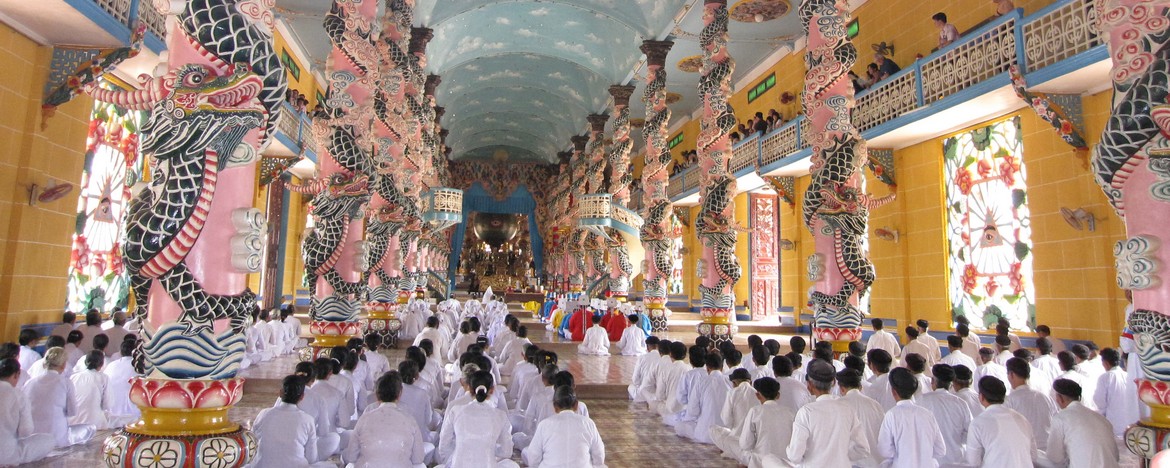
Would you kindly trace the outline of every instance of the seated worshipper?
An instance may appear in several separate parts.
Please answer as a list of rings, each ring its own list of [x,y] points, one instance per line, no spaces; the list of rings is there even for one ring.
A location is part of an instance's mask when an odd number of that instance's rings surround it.
[[[1099,411],[1112,425],[1114,434],[1119,437],[1123,436],[1127,427],[1139,419],[1138,401],[1134,396],[1137,392],[1135,383],[1128,376],[1125,370],[1121,366],[1121,357],[1119,352],[1112,348],[1106,348],[1100,353],[1106,372],[1098,377],[1094,395],[1094,402]]]
[[[285,353],[291,353],[297,349],[303,348],[307,346],[307,341],[300,337],[302,326],[301,320],[294,316],[294,311],[290,304],[286,304],[281,307],[280,314],[283,323],[287,330],[289,341]]]
[[[46,351],[44,365],[46,369],[45,373],[31,379],[22,389],[31,409],[35,432],[53,434],[58,449],[87,442],[95,433],[96,427],[92,425],[69,425],[68,418],[75,416],[77,412],[76,401],[72,384],[69,379],[62,374],[66,367],[66,356],[64,348],[51,348]]]
[[[127,421],[134,421],[140,417],[140,408],[130,401],[129,394],[131,386],[131,379],[138,376],[133,364],[133,351],[137,344],[136,340],[132,338],[121,342],[119,353],[121,357],[106,364],[102,371],[108,379],[109,410],[111,418]]]
[[[353,375],[353,371],[356,366],[357,354],[345,346],[335,346],[330,351],[330,357],[336,363],[334,376],[329,380],[335,387],[342,392],[345,411],[351,413],[351,421],[344,425],[348,428],[352,428],[354,423],[360,414],[357,404],[358,396],[362,383],[357,381]]]
[[[955,335],[951,335],[947,337],[947,342],[949,353],[938,362],[949,366],[962,365],[967,366],[970,370],[977,367],[975,361],[964,353],[962,351],[964,343],[962,337]]]
[[[702,377],[706,375],[705,360],[708,353],[706,347],[699,345],[692,345],[688,350],[688,361],[690,366],[679,378],[664,405],[660,407],[659,412],[665,424],[676,428],[691,397],[699,397],[691,391],[701,391],[700,387],[704,382]]]
[[[103,351],[96,349],[89,352],[82,361],[85,365],[84,369],[73,373],[69,378],[74,390],[73,396],[77,413],[68,419],[71,425],[92,425],[98,430],[103,430],[123,425],[130,421],[111,421],[108,415],[110,408],[110,395],[108,387],[108,377],[101,372],[105,357]]]
[[[1052,342],[1049,338],[1041,337],[1036,340],[1039,356],[1032,360],[1032,365],[1034,373],[1039,373],[1044,375],[1048,381],[1055,381],[1061,373],[1060,365],[1053,348]]]
[[[1011,342],[1009,350],[1014,352],[1022,347],[1020,339],[1018,335],[1011,332],[1010,323],[1006,318],[1000,317],[997,322],[996,329],[996,335],[1007,335]]]
[[[933,385],[933,390],[921,394],[913,401],[919,406],[928,410],[933,415],[946,447],[946,455],[939,457],[935,457],[939,465],[951,465],[964,463],[965,457],[963,448],[972,418],[971,410],[965,400],[947,390],[954,380],[955,374],[954,368],[945,364],[936,364],[932,370],[934,374]]]
[[[876,447],[879,432],[885,412],[879,403],[862,393],[860,389],[862,378],[861,373],[853,369],[847,369],[836,373],[837,383],[841,394],[839,401],[847,404],[858,421],[870,447]],[[875,450],[871,450],[869,460],[861,460],[860,465],[876,465],[880,459]]]
[[[405,339],[416,337],[423,329],[427,316],[430,315],[429,304],[422,300],[416,299],[412,299],[408,305],[404,308],[400,308],[400,311],[405,312],[401,316],[402,326],[399,332],[399,336]]]
[[[437,451],[439,461],[452,468],[491,466],[499,468],[519,466],[510,460],[513,452],[513,445],[511,435],[511,426],[506,410],[491,406],[488,402],[494,390],[494,380],[490,372],[481,370],[473,373],[470,377],[468,385],[470,392],[474,397],[474,402],[449,409],[444,418]]]
[[[963,340],[962,352],[978,364],[979,360],[979,351],[982,346],[980,338],[977,334],[971,333],[969,329],[969,325],[964,323],[960,323],[955,327],[956,332]],[[967,319],[963,316],[960,316],[959,319]],[[970,369],[974,372],[974,367]]]
[[[529,383],[533,377],[538,377],[540,370],[535,364],[537,355],[540,351],[539,347],[535,345],[529,345],[524,348],[524,360],[516,365],[513,371],[509,385],[506,400],[510,403],[510,407],[517,408],[521,397],[527,391]]]
[[[594,422],[586,416],[579,414],[578,407],[579,403],[571,386],[559,386],[555,391],[552,403],[555,413],[542,421],[537,427],[530,444],[522,453],[524,460],[529,467],[600,467],[605,466],[605,451],[604,444]]]
[[[722,407],[731,389],[730,383],[720,370],[722,366],[722,357],[718,351],[710,351],[705,357],[705,367],[707,374],[702,375],[693,382],[688,392],[688,402],[680,416],[680,421],[676,427],[677,434],[699,443],[709,444],[713,443],[710,434],[712,427],[722,424]]]
[[[873,326],[874,332],[866,343],[866,350],[886,350],[890,356],[897,357],[902,356],[902,345],[897,344],[897,339],[894,334],[885,330],[886,325],[881,318],[875,318],[868,322]]]
[[[669,363],[663,362],[659,369],[656,379],[655,396],[653,400],[647,400],[651,410],[655,411],[664,416],[672,414],[679,409],[671,409],[676,403],[678,384],[681,376],[691,368],[685,361],[689,355],[686,345],[681,342],[671,342]]]
[[[1005,334],[997,334],[995,338],[995,347],[996,353],[994,359],[995,363],[1006,366],[1007,360],[1011,359],[1014,355],[1011,349],[1012,344],[1010,338]]]
[[[318,427],[318,435],[323,438],[335,433],[341,438],[334,450],[345,445],[351,434],[349,429],[353,426],[350,424],[352,413],[347,413],[347,408],[344,404],[343,393],[330,382],[335,377],[333,373],[334,364],[331,358],[320,357],[313,362],[314,379],[306,390],[307,394],[314,395],[323,406],[319,417],[315,420]],[[328,457],[334,454],[321,454]]]
[[[39,433],[35,431],[31,408],[25,395],[15,387],[21,373],[19,362],[15,358],[0,359],[0,460],[5,464],[15,464],[32,463],[43,458],[57,446],[56,441],[50,433]]]
[[[634,312],[632,306],[624,304],[619,307],[610,308],[608,313],[604,314],[602,319],[601,326],[607,330],[609,341],[614,342],[619,342],[622,336],[629,325],[629,316],[638,317],[636,313],[624,314],[621,308],[629,309],[630,312]],[[645,335],[642,335],[639,340],[644,339]]]
[[[283,379],[279,399],[273,407],[262,410],[256,417],[252,426],[252,431],[257,440],[258,451],[251,466],[258,468],[327,467],[335,465],[319,458],[316,423],[312,416],[300,410],[296,405],[303,398],[305,390],[304,382],[300,376],[290,375]]]
[[[580,307],[569,317],[566,329],[562,331],[562,336],[573,341],[582,341],[585,337],[586,330],[592,322],[593,318],[601,315],[598,311],[603,310],[604,304],[600,301],[594,298],[588,307]]]
[[[505,348],[501,353],[500,361],[501,363],[501,375],[510,378],[514,371],[515,367],[525,359],[524,352],[524,348],[532,344],[528,337],[528,328],[522,325],[517,328],[515,339],[509,341]]]
[[[933,364],[938,362],[942,358],[941,353],[941,347],[937,339],[929,334],[929,321],[922,319],[916,320],[916,325],[920,333],[918,340],[924,344],[929,351],[929,355],[923,355]]]
[[[62,323],[56,326],[50,331],[49,336],[58,336],[63,339],[67,338],[69,333],[77,328],[76,319],[76,313],[67,311],[62,314]]]
[[[425,468],[424,460],[428,449],[433,449],[433,445],[427,442],[415,419],[407,413],[410,409],[398,404],[404,386],[403,381],[398,372],[390,371],[380,376],[376,384],[376,396],[378,404],[365,412],[358,420],[349,444],[344,451],[344,459],[357,468]],[[404,364],[414,365],[413,361],[403,361]]]
[[[772,357],[765,345],[759,345],[751,350],[751,360],[754,365],[751,371],[753,381],[760,378],[767,377],[774,377],[771,367],[768,364]]]
[[[972,370],[963,365],[952,367],[955,374],[954,380],[951,385],[952,390],[954,394],[962,399],[967,404],[973,418],[982,412],[984,408],[976,391],[971,388],[973,376]]]
[[[127,318],[125,311],[118,311],[113,313],[109,322],[107,322],[108,328],[103,324],[104,332],[109,339],[109,342],[112,346],[106,349],[108,358],[118,350],[118,346],[129,336],[134,334],[125,329]]]
[[[756,346],[763,346],[763,339],[758,335],[748,335],[746,348],[749,354],[754,350]],[[749,355],[744,363],[744,368],[750,372],[755,370],[756,366],[750,355]]]
[[[546,364],[541,370],[540,377],[541,387],[532,389],[526,406],[522,408],[517,408],[509,413],[510,421],[514,435],[513,440],[515,445],[526,446],[535,429],[537,423],[536,418],[542,407],[552,401],[555,390],[554,379],[559,371],[558,366],[551,364]]]
[[[509,343],[517,338],[517,334],[520,324],[519,320],[511,314],[507,314],[504,318],[504,324],[502,329],[498,329],[494,335],[489,335],[490,348],[492,351],[492,357],[501,358],[500,354]]]
[[[756,397],[761,404],[750,409],[745,417],[739,439],[740,461],[752,468],[790,466],[785,452],[791,440],[796,414],[776,401],[782,390],[776,379],[765,377],[755,381],[752,385],[756,393]]]
[[[1099,410],[1095,405],[1094,400],[1096,385],[1096,381],[1089,378],[1078,364],[1078,359],[1073,351],[1065,351],[1057,354],[1057,359],[1062,371],[1058,378],[1062,378],[1072,380],[1082,387],[1082,404],[1094,410]],[[1075,351],[1078,347],[1083,348],[1087,356],[1087,348],[1080,344],[1072,346]]]
[[[809,364],[806,374],[806,388],[816,399],[797,411],[792,428],[792,437],[785,453],[788,461],[797,467],[844,467],[869,458],[870,448],[861,424],[849,405],[831,394],[836,377],[833,366],[820,359],[814,359]]]
[[[772,360],[771,365],[776,379],[780,386],[780,394],[776,402],[789,409],[794,413],[814,399],[807,389],[806,383],[799,381],[793,376],[794,366],[787,356],[778,356]]]
[[[409,359],[405,359],[399,363],[397,374],[399,374],[402,385],[400,396],[393,401],[400,402],[400,409],[413,418],[423,436],[424,442],[432,444],[431,451],[437,439],[437,430],[441,421],[441,414],[432,407],[431,398],[422,387],[415,385],[419,376],[417,363]],[[378,401],[385,403],[384,399]]]
[[[671,347],[671,341],[664,339],[660,339],[657,345],[656,352],[648,352],[646,356],[647,361],[644,367],[643,374],[640,385],[637,391],[639,395],[634,400],[646,402],[651,410],[656,410],[655,402],[657,393],[658,379],[662,366],[669,365],[672,361],[670,357]]]
[[[474,402],[474,395],[470,386],[470,375],[468,372],[467,364],[472,364],[475,372],[481,370],[493,374],[491,359],[481,353],[469,353],[468,358],[464,363],[465,377],[463,383],[459,388],[459,391],[446,408],[448,412],[452,407],[465,405]],[[507,407],[506,399],[503,394],[503,388],[498,386],[493,387],[501,389],[501,393],[493,393],[487,404],[506,411]],[[493,375],[493,383],[499,379]]]
[[[874,376],[869,380],[870,385],[862,391],[863,393],[878,402],[887,411],[893,407],[896,403],[893,398],[888,380],[888,376],[892,363],[893,359],[889,353],[881,349],[876,349],[867,351],[867,365],[873,373]]]
[[[787,355],[792,362],[794,367],[794,375],[799,381],[804,382],[804,376],[812,356],[806,352],[807,342],[803,337],[795,336],[789,339],[790,351]]]
[[[857,371],[862,373],[863,383],[863,388],[868,386],[867,380],[872,377],[872,372],[867,367],[865,363],[867,352],[866,345],[858,341],[850,341],[847,348],[848,354],[844,356],[840,359],[845,368],[850,368],[846,360],[850,357],[856,358]]]
[[[553,403],[555,396],[555,390],[551,390],[547,399],[533,400],[526,412],[529,419],[526,427],[533,431],[546,419],[556,413]],[[575,392],[575,379],[572,373],[567,371],[558,371],[550,380],[550,389],[555,389],[566,387]],[[532,439],[525,433],[514,433],[513,440],[516,448],[522,450],[527,447]],[[589,412],[585,403],[581,401],[576,410],[579,415],[588,418]]]
[[[1032,351],[1026,348],[1021,348],[1013,353],[1015,358],[1023,359],[1031,368],[1031,373],[1028,382],[1029,387],[1039,392],[1046,394],[1050,393],[1054,379],[1046,374],[1038,372],[1033,364],[1034,358]]]
[[[66,344],[64,348],[66,355],[66,366],[62,374],[67,378],[72,372],[78,362],[84,357],[85,351],[81,350],[82,342],[85,340],[84,335],[80,330],[75,330],[70,333],[66,340]]]
[[[588,355],[609,356],[609,338],[606,329],[600,326],[601,316],[594,315],[591,319],[592,326],[587,329],[584,335],[584,339],[578,346],[578,353],[582,355]]]
[[[657,360],[659,355],[657,351],[658,349],[659,340],[656,336],[650,335],[644,341],[644,352],[639,355],[635,365],[630,385],[626,388],[630,399],[636,402],[643,402],[644,399],[639,391],[646,378],[647,374],[650,370],[648,364]]]
[[[475,343],[479,334],[473,333],[471,323],[465,320],[461,322],[459,327],[460,335],[452,342],[450,347],[447,351],[446,362],[452,362],[457,361],[460,355],[467,350],[467,347]]]
[[[915,404],[910,398],[919,393],[919,380],[906,369],[898,368],[891,371],[889,379],[894,396],[897,401],[896,406],[886,413],[880,427],[877,446],[875,451],[879,457],[883,459],[882,466],[907,467],[927,467],[938,466],[936,459],[946,456],[947,448],[936,420],[931,411]]]
[[[994,354],[995,352],[989,348],[981,348],[979,353],[981,364],[974,370],[974,382],[978,382],[982,377],[989,376],[995,377],[1003,382],[1007,382],[1007,371],[1005,367],[995,361]]]
[[[1042,338],[1047,340],[1050,344],[1051,349],[1054,354],[1067,349],[1064,340],[1051,336],[1051,328],[1047,325],[1037,325],[1035,329],[1038,336],[1038,340]]]
[[[337,453],[342,444],[342,433],[337,431],[333,422],[336,418],[336,402],[327,402],[322,400],[319,392],[310,391],[310,387],[316,382],[315,362],[305,361],[296,364],[293,375],[300,377],[306,388],[303,398],[296,404],[299,409],[313,418],[317,426],[317,453],[319,458],[326,459]],[[331,386],[325,385],[332,390]],[[346,435],[348,443],[348,433]]]
[[[744,422],[750,409],[761,404],[753,387],[749,371],[741,368],[731,372],[729,376],[732,387],[728,393],[721,409],[721,424],[711,427],[710,436],[713,442],[722,452],[723,457],[736,459],[742,463],[746,462],[739,449],[738,442],[743,429]]]
[[[904,367],[911,371],[915,378],[919,380],[918,392],[922,393],[931,387],[931,378],[926,375],[926,361],[925,357],[914,353],[909,353],[904,356]]]
[[[92,341],[93,337],[104,332],[101,326],[101,314],[95,309],[90,309],[85,316],[86,323],[76,329],[83,334],[84,338],[81,344],[78,345],[84,355],[93,350]]]
[[[73,366],[70,376],[83,371],[87,369],[87,364],[85,360],[88,356],[89,352],[94,350],[101,351],[104,356],[109,345],[109,337],[103,333],[100,333],[92,337],[92,344],[89,351],[87,351]]]
[[[640,355],[645,354],[647,350],[645,342],[647,335],[639,325],[640,318],[637,314],[632,314],[627,317],[628,324],[622,332],[617,344],[622,355]]]
[[[378,351],[382,348],[382,337],[377,334],[369,334],[364,337],[364,342],[368,352],[362,353],[365,360],[368,365],[370,373],[374,381],[383,374],[391,369],[388,359]]]
[[[769,356],[774,356],[778,355],[781,348],[779,341],[773,339],[769,339],[764,341],[764,345],[768,350]],[[710,341],[709,337],[704,336],[700,336],[696,341],[701,338],[707,340],[709,343]]]
[[[18,334],[19,352],[17,358],[22,369],[26,374],[28,369],[42,357],[41,354],[32,348],[40,337],[35,330],[29,329],[22,329]]]
[[[967,465],[992,468],[1032,466],[1038,455],[1031,425],[1023,415],[1003,405],[1007,392],[1005,384],[996,377],[988,376],[980,379],[978,384],[981,403],[985,409],[979,415],[975,416],[970,427],[965,448]]]
[[[524,386],[518,393],[517,401],[514,407],[517,411],[526,409],[533,395],[544,386],[542,379],[542,372],[544,367],[550,364],[557,365],[559,361],[556,353],[551,351],[543,350],[538,350],[535,355],[532,362],[534,367],[533,374],[526,379]]]
[[[47,368],[45,364],[45,359],[43,356],[39,360],[32,365],[31,368],[22,371],[23,375],[19,387],[23,389],[23,385],[27,383],[27,380],[42,375],[47,372]],[[56,347],[62,347],[66,346],[65,338],[51,334],[46,341],[46,350]]]
[[[742,363],[743,354],[737,350],[732,342],[726,340],[727,345],[721,352],[724,359],[724,365],[721,372],[726,376],[729,376],[734,370],[743,368]]]
[[[915,327],[909,326],[905,328],[905,332],[909,341],[902,350],[902,359],[899,367],[907,367],[906,357],[910,354],[917,354],[925,359],[925,367],[929,368],[935,364],[931,357],[931,350],[924,341],[920,339],[920,331]]]
[[[268,324],[271,331],[271,339],[272,355],[275,357],[280,356],[288,352],[292,345],[293,339],[289,332],[289,330],[282,320],[278,309],[273,309],[269,311]]]
[[[416,350],[412,350],[413,346],[406,349],[406,357],[418,363],[420,367],[419,386],[427,389],[432,398],[432,406],[441,407],[444,402],[442,394],[444,388],[448,386],[448,373],[445,367],[439,364],[437,356],[427,350],[434,350],[430,340],[424,339],[419,344]]]
[[[842,361],[845,367],[845,371],[851,369],[857,371],[862,377],[860,384],[860,389],[863,393],[869,386],[868,378],[872,376],[872,371],[869,370],[863,358],[855,355],[850,354],[844,357]],[[852,343],[860,343],[856,341]],[[844,390],[839,390],[839,392]]]
[[[1047,437],[1047,448],[1044,457],[1050,466],[1077,468],[1119,468],[1119,450],[1114,438],[1114,428],[1105,417],[1079,403],[1081,391],[1079,384],[1067,379],[1057,379],[1052,386],[1056,394],[1056,404],[1061,410],[1053,417]]]

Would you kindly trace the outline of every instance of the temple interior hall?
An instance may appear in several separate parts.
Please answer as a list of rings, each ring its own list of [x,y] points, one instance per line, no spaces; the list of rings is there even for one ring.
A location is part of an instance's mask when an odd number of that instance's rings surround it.
[[[909,449],[947,466],[1030,466],[1083,466],[1170,467],[1170,291],[1161,239],[1170,226],[1170,1],[1154,0],[0,0],[0,405],[17,417],[0,416],[0,467],[547,466],[570,458],[565,433],[596,434],[570,461],[581,466],[648,467],[916,466]],[[935,390],[970,403],[964,423],[927,418],[939,427],[884,444],[897,409]],[[1027,436],[988,435],[992,409],[1003,407]],[[807,426],[825,423],[866,435],[819,442]],[[1093,435],[1061,436],[1088,422],[1104,428]]]

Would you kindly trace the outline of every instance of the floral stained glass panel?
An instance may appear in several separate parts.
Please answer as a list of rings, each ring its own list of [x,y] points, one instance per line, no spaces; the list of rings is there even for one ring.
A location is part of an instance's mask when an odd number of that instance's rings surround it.
[[[1033,329],[1035,323],[1031,230],[1019,117],[956,135],[944,141],[944,161],[949,279],[948,287],[953,316],[966,315],[974,327],[993,328],[1000,318],[1007,319],[1012,329]]]

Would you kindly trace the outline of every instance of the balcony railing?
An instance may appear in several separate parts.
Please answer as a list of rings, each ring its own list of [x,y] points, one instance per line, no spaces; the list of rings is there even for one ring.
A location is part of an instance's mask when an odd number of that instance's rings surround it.
[[[153,6],[152,0],[77,0],[68,3],[79,12],[112,36],[129,46],[133,28],[140,22],[144,22],[147,33],[145,40],[145,44],[147,48],[157,53],[162,52],[166,47],[163,41],[165,37],[165,17],[156,10]]]
[[[285,102],[281,105],[277,122],[277,137],[283,136],[282,142],[286,144],[292,152],[299,154],[305,154],[314,160],[318,149],[315,138],[311,130],[311,121],[306,114],[295,110],[289,103]]]
[[[899,72],[856,95],[852,122],[865,138],[873,138],[931,114],[927,111],[916,117],[917,111],[935,105],[949,106],[939,102],[965,92],[970,97],[1010,84],[1009,68],[1016,64],[1027,74],[1035,73],[1043,78],[1052,78],[1107,58],[1102,39],[1095,30],[1097,0],[1060,0],[1025,18],[1019,9],[996,19],[965,35],[955,42],[907,66]],[[810,123],[803,115],[764,135],[740,142],[734,147],[731,169],[736,174],[752,166],[762,173],[781,167],[790,156],[802,158],[809,147],[808,138]],[[671,177],[667,193],[676,202],[697,190],[700,176],[697,168],[693,167]]]

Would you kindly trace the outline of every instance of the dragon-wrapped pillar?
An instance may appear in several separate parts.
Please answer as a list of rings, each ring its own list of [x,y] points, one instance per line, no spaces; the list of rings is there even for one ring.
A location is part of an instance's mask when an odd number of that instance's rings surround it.
[[[1140,364],[1136,385],[1138,399],[1148,407],[1139,422],[1127,429],[1124,439],[1129,450],[1146,460],[1170,447],[1170,364],[1170,282],[1163,279],[1165,266],[1170,264],[1170,250],[1162,247],[1170,220],[1170,139],[1170,94],[1167,83],[1170,78],[1170,1],[1103,0],[1096,3],[1099,32],[1107,39],[1112,65],[1111,77],[1114,87],[1111,112],[1099,144],[1093,147],[1091,161],[1097,182],[1125,225],[1126,237],[1114,246],[1117,285],[1132,294],[1133,311],[1126,319],[1126,334],[1132,334]]]
[[[302,242],[306,284],[311,295],[310,330],[313,334],[312,352],[314,356],[332,347],[344,345],[351,338],[362,333],[359,318],[367,285],[368,249],[363,239],[365,232],[364,220],[369,199],[370,177],[376,175],[372,157],[368,151],[374,139],[370,130],[379,68],[379,55],[374,43],[377,33],[374,20],[377,4],[376,0],[336,0],[324,20],[324,27],[332,44],[330,66],[326,73],[327,89],[324,114],[314,118],[313,130],[322,147],[319,153],[318,192],[312,199],[310,212],[314,221],[314,229]]]
[[[606,146],[604,130],[609,117],[605,114],[590,114],[587,118],[590,125],[589,139],[586,151],[587,155],[586,165],[587,185],[584,192],[590,195],[607,193],[605,183],[606,155]],[[603,277],[607,277],[609,268],[606,259],[606,251],[605,240],[595,233],[586,232],[582,238],[583,248],[589,260],[587,268],[586,281],[587,294],[593,295],[599,292],[589,287],[595,284],[604,289],[609,286],[600,281]]]
[[[144,466],[144,461],[166,459],[178,466],[196,466],[211,458],[224,467],[244,466],[257,453],[256,439],[245,429],[228,419],[228,410],[242,398],[244,380],[236,375],[245,356],[245,329],[256,306],[256,295],[247,288],[247,273],[260,271],[265,216],[252,207],[260,152],[271,139],[286,86],[285,72],[273,48],[272,2],[249,0],[196,0],[169,3],[166,63],[161,64],[161,75],[145,82],[141,91],[110,91],[88,86],[84,90],[96,99],[151,114],[141,130],[143,154],[155,162],[149,189],[140,191],[129,203],[122,259],[130,277],[143,339],[132,359],[141,376],[132,379],[129,399],[141,409],[142,419],[114,432],[105,442],[102,457],[108,466]]]
[[[644,204],[643,218],[644,222],[640,235],[646,254],[642,269],[644,293],[643,301],[649,317],[652,331],[659,332],[667,330],[667,317],[665,311],[668,289],[668,280],[673,269],[670,247],[672,203],[667,192],[669,181],[669,169],[672,159],[668,144],[668,130],[671,112],[666,102],[666,73],[665,60],[674,42],[648,40],[643,42],[641,49],[647,58],[646,86],[642,98],[646,111],[645,124],[642,131],[646,147],[645,163],[642,173]]]
[[[697,146],[701,178],[700,183],[700,212],[695,223],[696,234],[703,246],[697,272],[700,282],[702,324],[698,325],[698,332],[717,341],[731,340],[735,334],[734,315],[734,285],[741,276],[741,268],[735,254],[736,236],[733,201],[737,191],[736,178],[729,168],[732,151],[729,135],[736,123],[734,112],[728,102],[731,90],[731,80],[735,64],[727,47],[728,35],[728,11],[725,0],[705,0],[703,16],[704,26],[700,38],[703,57],[699,87],[702,110]]]
[[[608,89],[613,99],[613,144],[609,151],[608,160],[611,172],[610,192],[612,196],[611,205],[626,209],[630,196],[629,185],[633,181],[628,169],[630,162],[629,154],[633,144],[630,134],[630,116],[629,101],[635,89],[634,85],[615,85]],[[625,302],[628,296],[631,276],[634,270],[628,248],[622,235],[610,235],[609,244],[610,265],[609,272],[609,287],[611,295],[620,302]]]
[[[813,311],[813,338],[819,341],[830,341],[838,352],[846,352],[848,343],[862,338],[860,327],[863,313],[858,304],[876,278],[874,267],[868,257],[867,228],[869,211],[891,201],[894,195],[872,200],[865,192],[865,179],[861,169],[867,158],[867,145],[851,122],[854,92],[853,84],[846,74],[856,61],[856,50],[846,35],[845,25],[850,21],[843,4],[834,0],[804,0],[800,10],[801,19],[808,32],[807,71],[802,104],[810,124],[807,138],[812,147],[812,163],[809,188],[805,191],[802,207],[804,222],[814,237],[815,253],[809,261],[811,278],[815,280],[815,288],[809,300]]]
[[[575,228],[578,223],[581,201],[586,192],[585,184],[589,157],[586,152],[586,145],[589,140],[587,136],[577,135],[570,138],[574,148],[572,160],[573,165],[570,190],[571,194],[570,206],[574,216],[570,225]],[[570,272],[570,283],[569,290],[574,299],[584,292],[586,277],[588,270],[584,243],[587,232],[578,228],[569,235],[568,245]]]
[[[429,103],[425,90],[428,77],[422,72],[426,65],[426,48],[433,36],[433,31],[428,28],[412,28],[409,44],[409,71],[406,82],[406,101],[414,119],[412,131],[407,135],[407,163],[400,170],[404,178],[403,191],[409,201],[415,205],[418,215],[409,219],[399,235],[399,258],[404,261],[402,277],[399,286],[398,302],[405,305],[416,292],[416,283],[418,279],[418,240],[422,236],[424,228],[420,203],[426,168],[433,147],[427,144],[426,136],[432,131],[427,127],[433,125],[433,108]]]

